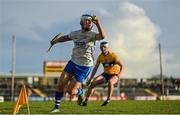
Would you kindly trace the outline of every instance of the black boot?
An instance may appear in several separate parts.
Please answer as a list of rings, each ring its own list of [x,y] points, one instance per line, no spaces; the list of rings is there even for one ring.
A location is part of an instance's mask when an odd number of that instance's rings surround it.
[[[82,104],[82,106],[87,106],[87,102],[85,100]]]
[[[111,101],[109,99],[105,101],[104,102],[101,106],[107,106],[107,104]]]

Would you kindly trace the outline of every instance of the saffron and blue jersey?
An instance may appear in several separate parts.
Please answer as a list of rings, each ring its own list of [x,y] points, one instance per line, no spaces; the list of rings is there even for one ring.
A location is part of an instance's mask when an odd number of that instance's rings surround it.
[[[118,74],[120,70],[120,66],[117,64],[115,63],[118,61],[119,61],[118,55],[117,57],[115,54],[116,53],[110,52],[106,55],[105,55],[101,53],[98,57],[97,62],[96,60],[96,64],[98,64],[102,63],[102,64],[104,68],[104,73],[109,74]]]

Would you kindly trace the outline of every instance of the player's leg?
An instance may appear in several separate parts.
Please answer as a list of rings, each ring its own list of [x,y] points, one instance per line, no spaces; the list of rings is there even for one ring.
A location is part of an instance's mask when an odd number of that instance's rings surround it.
[[[106,101],[101,105],[104,106],[105,106],[110,102],[112,94],[114,89],[114,85],[117,83],[118,79],[118,78],[115,74],[113,77],[112,75],[108,81],[108,95]]]
[[[65,86],[71,78],[72,76],[72,75],[66,72],[62,72],[61,76],[60,77],[58,85],[58,89],[55,93],[55,104],[53,110],[50,112],[53,113],[59,112],[59,109],[61,102],[62,99],[64,94],[64,90],[63,92]]]
[[[73,66],[72,70],[73,68],[73,71],[74,79],[72,80],[70,84],[71,84],[70,90],[69,92],[71,96],[76,95],[78,95],[78,104],[80,105],[82,103],[83,99],[82,100],[83,96],[82,98],[83,91],[81,87],[81,85],[87,78],[92,68],[92,67],[85,66],[81,66],[76,64],[72,62]]]
[[[105,78],[101,75],[100,75],[96,77],[90,85],[88,89],[86,97],[83,103],[83,106],[87,106],[87,103],[89,98],[93,91],[94,87],[95,87],[106,82]]]
[[[114,85],[117,83],[118,79],[118,77],[117,76],[113,76],[108,82],[108,95],[107,99],[111,99],[112,94],[114,89]]]
[[[78,101],[79,99],[78,104],[79,106],[81,104],[83,100],[82,96],[79,96],[83,94],[83,92],[81,86],[81,82],[78,82],[75,78],[73,79],[72,79],[70,84],[69,87],[68,93],[69,93],[71,97],[78,96]]]
[[[50,113],[55,113],[59,111],[59,107],[64,94],[64,88],[67,83],[68,85],[68,81],[70,81],[73,75],[72,67],[73,68],[71,61],[69,61],[61,75],[59,79],[58,85],[58,89],[55,94],[55,105],[53,109]]]
[[[77,82],[76,84],[82,83],[81,84],[82,86],[82,84],[87,78],[92,69],[92,67],[88,67],[80,66],[77,68],[76,69],[75,78]],[[74,91],[77,90],[78,99],[77,102],[78,105],[82,105],[81,104],[83,100],[83,95],[84,97],[83,93],[84,93],[82,88],[76,85],[75,86]]]
[[[69,96],[69,100],[70,102],[77,96],[75,95],[71,95],[71,91],[72,83],[73,82],[75,78],[73,76],[72,78],[65,87],[64,90],[64,94],[70,95]]]
[[[78,82],[74,77],[69,84],[68,87],[67,91],[69,94],[70,95],[77,95],[78,91],[78,90],[76,89],[81,88],[81,84],[82,83]]]

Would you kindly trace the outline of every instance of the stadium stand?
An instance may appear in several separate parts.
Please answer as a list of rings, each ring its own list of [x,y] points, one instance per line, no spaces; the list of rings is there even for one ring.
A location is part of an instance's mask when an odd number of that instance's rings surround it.
[[[48,79],[48,83],[45,87],[43,84],[43,75],[39,74],[16,74],[15,77],[14,93],[16,98],[18,96],[20,89],[23,84],[25,84],[32,93],[29,97],[33,100],[41,100],[39,101],[46,100],[52,100],[54,97],[54,93],[56,89],[59,75],[55,76],[49,76]],[[160,80],[156,79],[145,79],[147,80],[139,79],[127,79],[123,78],[122,80],[121,78],[120,84],[116,86],[114,91],[113,94],[113,98],[122,100],[123,99],[134,99],[138,96],[159,96],[161,93],[161,89]],[[10,101],[11,93],[11,75],[10,73],[8,74],[0,74],[0,97],[3,97],[4,101]],[[173,96],[180,96],[180,84],[179,79],[175,79],[171,78],[169,79],[165,79],[164,84],[165,82],[165,92],[166,96],[172,95]],[[102,100],[107,94],[107,87],[106,85],[102,85],[96,88],[95,87],[95,91],[92,96],[92,99],[98,100]]]

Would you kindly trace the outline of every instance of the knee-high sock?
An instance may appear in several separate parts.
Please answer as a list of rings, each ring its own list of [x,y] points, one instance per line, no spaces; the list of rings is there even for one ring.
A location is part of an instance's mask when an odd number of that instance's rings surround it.
[[[83,92],[81,88],[77,88],[77,93],[78,95],[82,95],[83,93]]]
[[[63,97],[63,92],[56,92],[55,95],[55,108],[59,108],[61,101]]]

